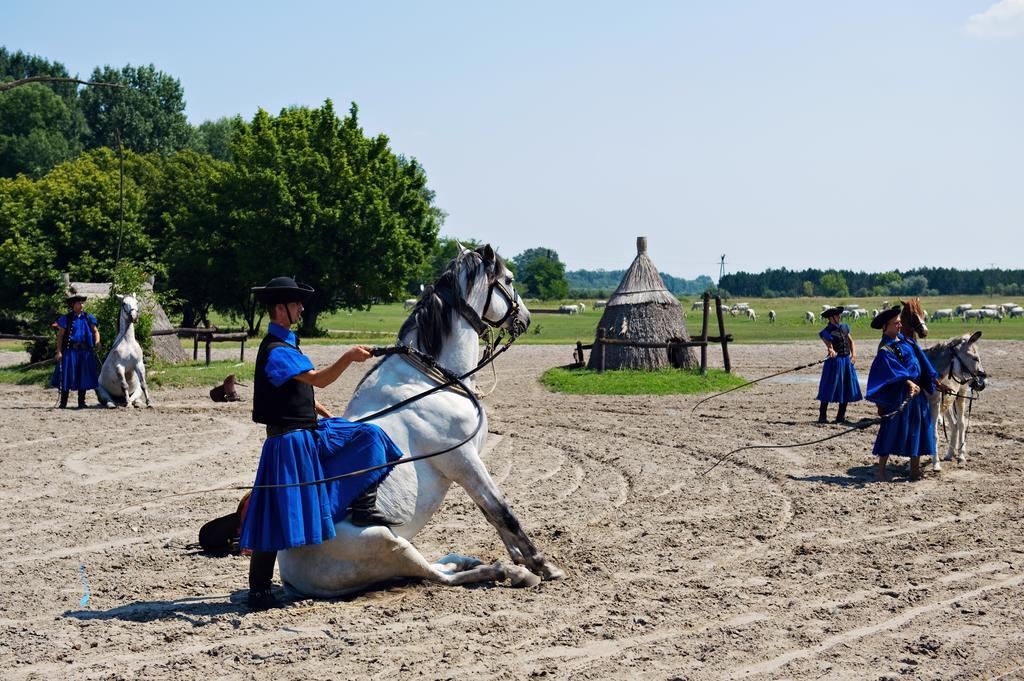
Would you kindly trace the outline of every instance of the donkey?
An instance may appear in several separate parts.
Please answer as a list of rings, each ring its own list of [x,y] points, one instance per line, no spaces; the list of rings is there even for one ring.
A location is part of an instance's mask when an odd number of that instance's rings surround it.
[[[152,406],[148,390],[142,349],[135,337],[135,323],[138,319],[139,305],[136,296],[130,295],[118,296],[121,306],[119,317],[119,332],[101,368],[97,390],[101,402],[109,408],[115,408],[120,402],[126,406],[136,406],[140,397],[144,397],[147,408]]]
[[[968,389],[980,391],[985,388],[987,375],[982,366],[976,343],[982,334],[981,330],[970,334],[965,334],[923,350],[935,369],[939,380],[957,392],[944,411],[942,407],[945,397],[937,389],[929,398],[933,424],[937,442],[939,418],[950,427],[948,448],[944,460],[951,461],[955,452],[959,464],[967,461],[966,441],[967,421],[966,400]],[[932,470],[941,471],[937,447],[932,459]]]
[[[346,517],[335,523],[336,537],[324,543],[285,550],[278,555],[281,578],[295,591],[313,596],[331,597],[363,589],[372,584],[400,578],[416,578],[451,585],[510,579],[513,586],[533,586],[545,579],[559,579],[565,574],[536,549],[503,497],[479,457],[487,436],[486,413],[458,390],[442,390],[374,420],[409,456],[440,451],[463,440],[479,426],[477,435],[453,451],[441,455],[394,466],[377,490],[377,508],[384,514],[404,521],[397,527],[357,527]],[[398,333],[401,343],[431,356],[441,367],[462,376],[478,365],[479,339],[491,326],[517,335],[528,327],[531,315],[512,286],[512,273],[488,245],[472,251],[463,249],[434,286],[428,289]],[[514,563],[485,565],[475,559],[451,554],[431,564],[410,542],[439,509],[453,481],[464,489],[498,532]],[[357,388],[344,414],[347,419],[359,419],[437,386],[436,379],[401,356],[390,355],[374,365]]]

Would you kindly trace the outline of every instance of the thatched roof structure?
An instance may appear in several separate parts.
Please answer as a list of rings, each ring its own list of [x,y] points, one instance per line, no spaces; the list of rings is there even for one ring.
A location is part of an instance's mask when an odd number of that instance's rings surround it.
[[[154,355],[163,361],[174,363],[186,361],[190,358],[182,346],[177,335],[152,336]],[[144,311],[153,315],[153,330],[174,329],[165,312],[153,296],[153,279],[149,280],[138,293],[140,303]],[[66,293],[75,293],[87,296],[91,299],[109,297],[112,284],[108,282],[71,282],[67,274],[63,274]]]
[[[606,338],[650,342],[665,342],[670,339],[688,340],[683,311],[678,301],[666,288],[653,262],[647,254],[647,237],[637,237],[637,255],[607,304],[598,327],[606,329]],[[659,369],[669,366],[668,351],[660,348],[641,348],[607,345],[605,351],[605,369]],[[687,368],[694,367],[697,363],[691,349],[687,348],[678,355],[678,365]],[[599,369],[600,349],[595,345],[587,366],[592,369]]]

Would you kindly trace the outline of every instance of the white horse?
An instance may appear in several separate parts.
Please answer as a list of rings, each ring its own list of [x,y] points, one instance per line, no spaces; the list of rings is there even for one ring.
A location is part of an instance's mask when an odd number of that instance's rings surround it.
[[[814,313],[810,311],[805,311],[804,318],[805,323],[809,323],[813,324],[816,318]]]
[[[452,452],[395,466],[377,489],[377,508],[386,515],[403,520],[397,527],[358,527],[343,519],[335,524],[337,537],[327,542],[290,549],[279,553],[280,576],[293,590],[313,596],[330,597],[360,590],[372,584],[400,578],[417,578],[452,585],[511,579],[513,586],[534,586],[544,579],[559,579],[564,573],[536,550],[479,458],[487,436],[486,416],[482,409],[479,416],[471,401],[457,390],[443,390],[374,420],[408,456],[427,454],[457,444],[481,425],[478,435]],[[520,332],[528,326],[531,315],[512,287],[512,274],[488,245],[472,251],[464,250],[418,304],[399,332],[400,341],[435,358],[439,365],[460,376],[478,366],[479,338],[487,326]],[[462,486],[498,532],[515,565],[496,562],[487,566],[475,559],[451,554],[431,564],[410,542],[441,506],[452,482]],[[358,386],[343,416],[349,419],[361,418],[436,386],[435,380],[399,356],[387,357],[376,365]]]
[[[769,310],[768,313],[768,317],[769,323],[775,323],[776,319],[776,314],[775,310]]]
[[[972,334],[965,334],[923,350],[938,374],[938,380],[956,391],[954,396],[945,397],[937,389],[929,398],[934,429],[937,443],[939,419],[943,420],[949,429],[947,452],[943,460],[951,461],[955,452],[958,463],[965,463],[967,459],[966,443],[967,419],[967,394],[970,388],[978,392],[985,388],[987,375],[982,366],[976,343],[983,333],[978,330]],[[941,471],[937,446],[932,458],[933,471]],[[950,402],[944,410],[942,406],[947,398]]]
[[[756,321],[757,317],[755,310],[751,308],[745,308],[743,311],[747,317],[749,321]]]
[[[417,304],[417,299],[413,298],[403,300],[403,309],[406,310],[412,309]]]
[[[119,319],[119,332],[102,366],[98,380],[97,393],[102,403],[109,408],[116,408],[119,402],[127,406],[136,406],[140,397],[144,397],[147,408],[152,406],[146,381],[146,372],[142,349],[135,336],[135,323],[138,319],[139,305],[136,296],[130,295],[117,296],[121,304]]]

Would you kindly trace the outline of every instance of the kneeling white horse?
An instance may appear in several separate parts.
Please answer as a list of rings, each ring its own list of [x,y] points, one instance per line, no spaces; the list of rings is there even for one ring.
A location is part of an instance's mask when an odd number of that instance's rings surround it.
[[[404,520],[397,527],[356,527],[345,519],[335,523],[336,538],[321,544],[301,546],[279,553],[280,576],[293,590],[313,596],[330,597],[362,589],[370,585],[398,578],[419,578],[450,585],[511,579],[513,586],[534,586],[544,579],[560,579],[564,572],[545,558],[529,539],[480,459],[487,432],[485,412],[458,390],[441,390],[374,420],[406,454],[405,458],[439,451],[463,441],[481,424],[477,436],[451,452],[394,466],[377,490],[377,508],[386,515]],[[472,251],[464,249],[432,288],[428,289],[398,333],[401,342],[433,357],[440,366],[461,377],[478,365],[479,338],[489,326],[517,333],[528,327],[531,315],[512,287],[512,274],[488,245]],[[498,532],[515,565],[496,562],[487,566],[475,559],[451,554],[431,564],[410,542],[439,509],[452,482],[461,485]],[[387,356],[372,369],[357,388],[344,416],[355,421],[437,386],[439,382],[400,356]]]
[[[136,406],[140,397],[144,397],[147,408],[152,406],[145,377],[145,368],[142,349],[135,336],[135,323],[138,319],[139,305],[135,295],[117,296],[121,303],[119,318],[119,332],[101,368],[97,390],[100,400],[109,408],[115,408],[120,402],[127,406]]]
[[[982,334],[981,330],[970,334],[965,334],[928,348],[924,352],[935,369],[939,380],[956,391],[946,408],[941,408],[946,397],[936,390],[929,398],[935,436],[938,443],[938,425],[940,417],[949,426],[948,447],[944,460],[951,461],[955,452],[959,464],[967,461],[966,443],[967,421],[967,389],[980,391],[985,388],[987,375],[982,366],[976,343]],[[941,470],[937,446],[932,458],[932,467],[935,472]]]

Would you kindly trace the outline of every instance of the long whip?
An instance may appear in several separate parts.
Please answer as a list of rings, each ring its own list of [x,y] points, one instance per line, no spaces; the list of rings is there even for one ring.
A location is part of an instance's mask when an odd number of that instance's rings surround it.
[[[897,409],[893,411],[876,418],[860,422],[847,429],[826,437],[806,442],[791,444],[759,445],[749,445],[735,449],[722,456],[713,464],[699,475],[704,476],[720,464],[726,461],[734,454],[746,450],[759,449],[795,448],[808,446],[837,438],[852,432],[862,430],[873,425],[878,424],[901,413],[913,398],[909,396]]]
[[[771,378],[788,373],[794,372],[820,364],[827,360],[827,357],[816,361],[755,379],[721,392],[717,393],[705,398],[697,403],[691,410],[691,416],[699,406],[708,401],[739,389],[759,382]]]

